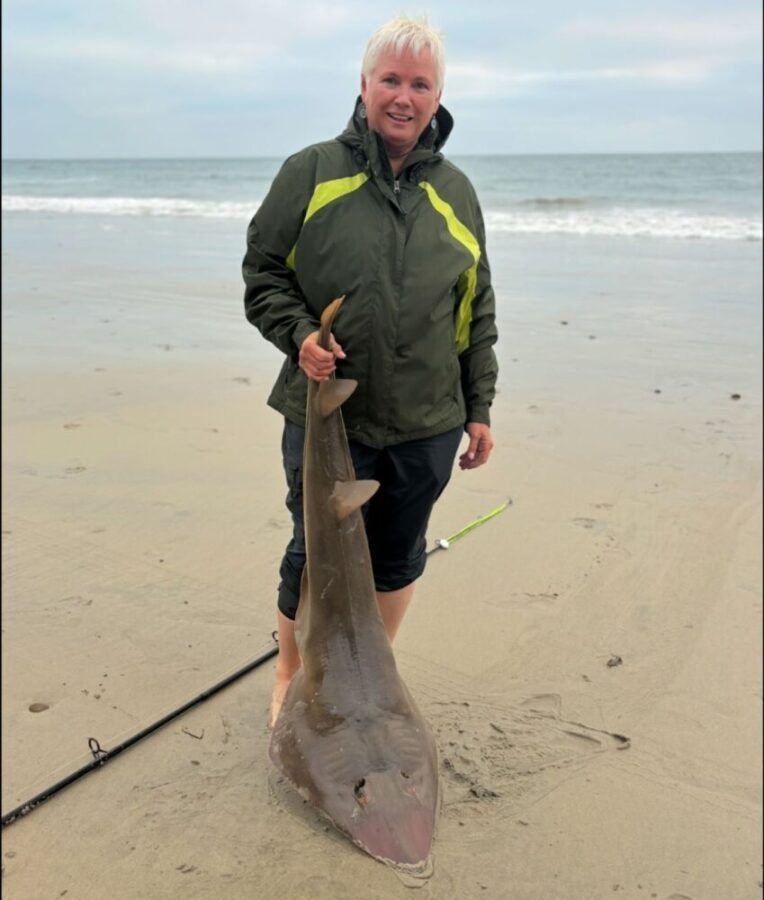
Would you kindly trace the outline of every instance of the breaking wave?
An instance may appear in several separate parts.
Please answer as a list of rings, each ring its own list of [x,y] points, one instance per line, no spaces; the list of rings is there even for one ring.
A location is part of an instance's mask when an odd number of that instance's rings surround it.
[[[576,198],[533,198],[512,210],[486,210],[484,218],[488,232],[505,232],[521,234],[559,234],[588,236],[643,237],[745,241],[762,241],[762,219],[751,216],[714,215],[654,207],[594,207]],[[248,222],[258,207],[258,202],[211,201],[155,197],[65,197],[7,194],[2,197],[2,212],[22,213],[26,212],[118,216],[168,217],[186,218],[193,217]]]
[[[251,203],[192,200],[179,198],[93,197],[68,197],[17,195],[2,196],[2,211],[7,212],[42,212],[76,214],[92,214],[104,216],[193,217],[225,219],[249,220],[258,206]]]
[[[597,210],[573,209],[566,205],[553,205],[547,209],[524,212],[488,211],[485,216],[487,231],[527,234],[560,234],[588,236],[644,237],[746,241],[762,241],[763,232],[762,219],[753,217],[698,214],[678,210],[655,208],[614,208]]]

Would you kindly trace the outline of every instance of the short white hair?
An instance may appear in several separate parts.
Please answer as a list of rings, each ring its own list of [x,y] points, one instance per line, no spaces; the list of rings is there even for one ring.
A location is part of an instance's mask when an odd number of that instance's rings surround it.
[[[418,56],[428,49],[434,62],[437,81],[436,89],[439,94],[443,89],[445,73],[445,52],[441,34],[429,24],[426,16],[415,19],[404,16],[398,16],[378,28],[370,38],[365,51],[362,63],[362,74],[368,80],[372,74],[381,55],[385,52],[391,50],[398,56],[408,51]]]

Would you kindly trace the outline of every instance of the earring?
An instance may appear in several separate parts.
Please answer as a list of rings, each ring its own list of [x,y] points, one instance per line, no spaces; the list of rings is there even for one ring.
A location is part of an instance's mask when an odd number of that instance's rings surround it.
[[[431,129],[434,130],[437,128],[437,120],[435,115],[433,115],[430,125]]]
[[[363,103],[360,105],[359,112],[359,117],[362,119],[366,119],[367,115],[367,111],[365,106]]]

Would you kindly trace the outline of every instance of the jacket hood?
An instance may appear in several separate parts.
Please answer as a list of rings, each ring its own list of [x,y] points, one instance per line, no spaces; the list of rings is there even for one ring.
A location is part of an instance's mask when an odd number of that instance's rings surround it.
[[[353,113],[344,131],[338,136],[338,140],[358,150],[362,150],[367,158],[373,162],[377,159],[387,157],[381,136],[368,128],[367,119],[359,114],[362,103],[360,94],[356,100]],[[406,165],[439,155],[453,128],[454,120],[448,110],[441,103],[435,114],[437,127],[433,129],[428,126],[421,135],[416,146],[409,155]]]

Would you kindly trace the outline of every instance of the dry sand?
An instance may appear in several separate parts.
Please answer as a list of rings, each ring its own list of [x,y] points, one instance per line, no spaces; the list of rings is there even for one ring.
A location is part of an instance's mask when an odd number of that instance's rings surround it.
[[[430,539],[448,536],[511,496],[511,508],[433,557],[395,647],[401,673],[438,735],[444,796],[431,879],[417,893],[430,898],[745,900],[761,896],[761,758],[760,397],[705,393],[697,383],[656,394],[648,380],[622,375],[620,346],[553,323],[542,337],[560,369],[594,353],[619,382],[583,385],[539,379],[532,393],[507,369],[494,416],[498,447],[488,467],[455,476],[432,518]],[[241,319],[240,349],[200,358],[154,341],[133,361],[91,348],[61,363],[10,345],[4,354],[3,505],[3,813],[89,761],[88,737],[109,750],[270,647],[277,564],[289,531],[279,454],[280,420],[264,406],[274,367],[249,362],[241,347],[258,339]],[[271,661],[4,829],[3,889],[8,900],[256,897],[321,900],[409,897],[400,879],[335,833],[285,785],[267,758],[266,712],[274,674]],[[520,349],[516,372],[541,357]]]

